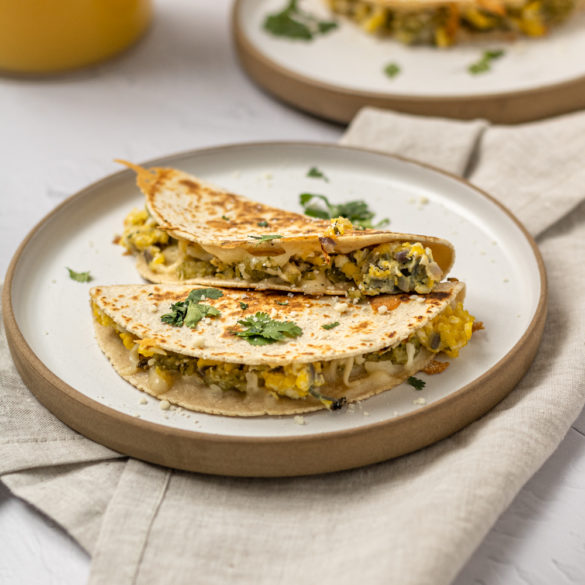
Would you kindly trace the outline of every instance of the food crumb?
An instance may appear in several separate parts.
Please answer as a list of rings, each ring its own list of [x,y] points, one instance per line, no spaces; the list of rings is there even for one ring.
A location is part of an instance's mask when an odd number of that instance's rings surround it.
[[[420,205],[425,205],[429,203],[429,198],[425,196],[421,196],[423,197],[420,197],[419,202]]]
[[[339,303],[339,302],[334,305],[334,309],[339,312],[341,313],[345,312],[348,308],[348,305],[345,303]]]
[[[370,416],[370,413],[369,412],[364,410],[363,412],[363,416]]]
[[[298,415],[294,417],[294,422],[298,425],[305,425],[306,423],[305,417]]]
[[[387,306],[383,305],[380,305],[377,309],[377,313],[382,314],[386,313],[388,310]]]
[[[159,405],[159,407],[161,410],[165,410],[165,411],[170,409],[170,405],[169,401],[165,400],[162,400]]]
[[[424,398],[421,397],[414,400],[413,399],[413,404],[418,405],[425,405],[427,402],[425,398]]]
[[[139,402],[140,405],[144,405],[148,404],[148,402],[146,398],[144,397],[142,397]]]
[[[504,278],[503,281],[504,283],[508,283],[509,281],[509,279],[508,278]]]

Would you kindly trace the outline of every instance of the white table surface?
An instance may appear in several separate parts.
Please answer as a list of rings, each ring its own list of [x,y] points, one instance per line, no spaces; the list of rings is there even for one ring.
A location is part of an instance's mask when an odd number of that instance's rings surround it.
[[[184,150],[243,141],[280,140],[337,141],[344,129],[305,115],[278,103],[253,85],[240,69],[231,43],[229,21],[231,1],[195,2],[191,0],[159,0],[152,29],[138,45],[115,60],[86,71],[57,78],[33,79],[0,78],[0,204],[0,275],[4,275],[15,249],[36,222],[66,197],[90,183],[118,169],[113,158],[141,161]],[[556,452],[525,486],[460,573],[454,585],[564,585],[585,583],[585,412],[581,414]],[[0,585],[77,585],[86,583],[90,557],[58,527],[12,495],[0,483]]]

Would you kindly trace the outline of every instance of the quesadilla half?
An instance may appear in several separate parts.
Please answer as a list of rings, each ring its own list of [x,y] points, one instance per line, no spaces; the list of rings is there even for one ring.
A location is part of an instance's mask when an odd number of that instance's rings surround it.
[[[146,209],[132,211],[125,219],[124,232],[119,241],[130,253],[137,255],[137,269],[145,279],[156,283],[190,281],[205,285],[291,291],[314,295],[347,295],[357,297],[405,292],[428,293],[448,272],[454,262],[454,248],[448,241],[438,238],[370,229],[358,230],[345,218],[321,220],[269,206],[226,191],[179,170],[164,168],[146,169],[124,162],[136,171],[138,185],[146,197]]]
[[[428,295],[384,295],[356,303],[329,296],[317,297],[233,289],[195,288],[189,285],[125,285],[94,287],[90,292],[96,336],[101,348],[119,374],[134,386],[158,398],[194,411],[232,416],[286,415],[327,408],[336,409],[346,403],[362,400],[396,386],[425,367],[428,373],[441,372],[447,363],[433,360],[439,352],[453,358],[467,344],[475,327],[473,318],[463,307],[464,283],[453,281],[441,283]]]
[[[333,12],[350,18],[356,22],[368,33],[384,36],[390,36],[406,44],[431,44],[441,47],[446,47],[466,38],[490,35],[511,36],[524,35],[532,37],[542,37],[554,26],[564,21],[583,4],[582,0],[379,0],[326,0]]]

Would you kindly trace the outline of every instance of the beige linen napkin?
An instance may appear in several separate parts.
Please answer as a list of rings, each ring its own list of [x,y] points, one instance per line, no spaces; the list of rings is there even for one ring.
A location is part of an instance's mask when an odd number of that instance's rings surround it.
[[[421,118],[367,109],[359,113],[341,142],[414,157],[467,176],[507,205],[538,239],[547,267],[550,284],[549,316],[542,345],[533,366],[510,396],[479,421],[450,438],[414,454],[366,468],[323,476],[289,479],[234,479],[179,472],[124,458],[74,433],[56,420],[32,399],[21,383],[9,359],[5,340],[0,347],[0,477],[13,492],[55,518],[92,555],[90,585],[170,583],[240,584],[356,584],[446,585],[451,581],[515,494],[555,449],[585,404],[585,368],[582,353],[585,336],[585,300],[574,292],[585,287],[585,272],[574,267],[583,262],[585,231],[585,167],[580,161],[585,148],[585,113],[518,127],[492,127],[483,122],[460,122]]]

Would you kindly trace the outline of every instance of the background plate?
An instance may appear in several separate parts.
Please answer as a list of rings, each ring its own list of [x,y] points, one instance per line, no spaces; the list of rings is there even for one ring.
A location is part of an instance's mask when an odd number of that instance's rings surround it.
[[[466,182],[416,163],[370,151],[330,145],[287,143],[266,143],[228,146],[184,153],[146,163],[150,165],[173,166],[259,200],[299,212],[298,195],[306,191],[328,195],[335,202],[364,198],[379,218],[390,217],[392,230],[436,235],[453,241],[458,254],[451,274],[468,283],[466,308],[487,326],[441,376],[428,377],[425,389],[419,392],[406,384],[340,412],[318,412],[299,417],[268,417],[242,419],[193,413],[180,408],[163,411],[155,399],[133,388],[115,373],[95,342],[88,300],[89,285],[70,280],[65,267],[80,271],[91,270],[94,285],[141,282],[134,268],[134,260],[112,241],[129,209],[144,206],[132,172],[122,171],[90,186],[61,204],[32,231],[14,256],[2,295],[8,340],[19,372],[33,393],[65,423],[93,439],[122,452],[168,466],[211,473],[260,476],[296,475],[337,470],[376,462],[420,448],[450,434],[482,415],[513,388],[532,360],[539,343],[545,319],[546,288],[543,264],[536,246],[520,224],[501,205]],[[329,182],[305,176],[311,166],[317,166],[329,177]]]
[[[585,106],[585,61],[580,56],[585,54],[585,13],[578,14],[544,38],[460,45],[444,50],[423,46],[409,47],[389,39],[381,39],[368,35],[351,22],[340,18],[338,29],[310,42],[278,38],[266,33],[261,27],[266,15],[282,9],[285,0],[236,0],[233,12],[233,30],[239,55],[245,69],[256,82],[286,102],[323,117],[342,122],[349,122],[360,108],[367,105],[388,108],[409,113],[470,119],[480,117],[501,123],[512,123],[533,120],[579,109]],[[466,68],[479,59],[486,48],[504,48],[506,55],[493,64],[491,72],[481,75],[470,75]],[[331,19],[323,0],[302,0],[302,7],[312,13]],[[402,71],[391,80],[382,71],[389,62],[397,63]]]

